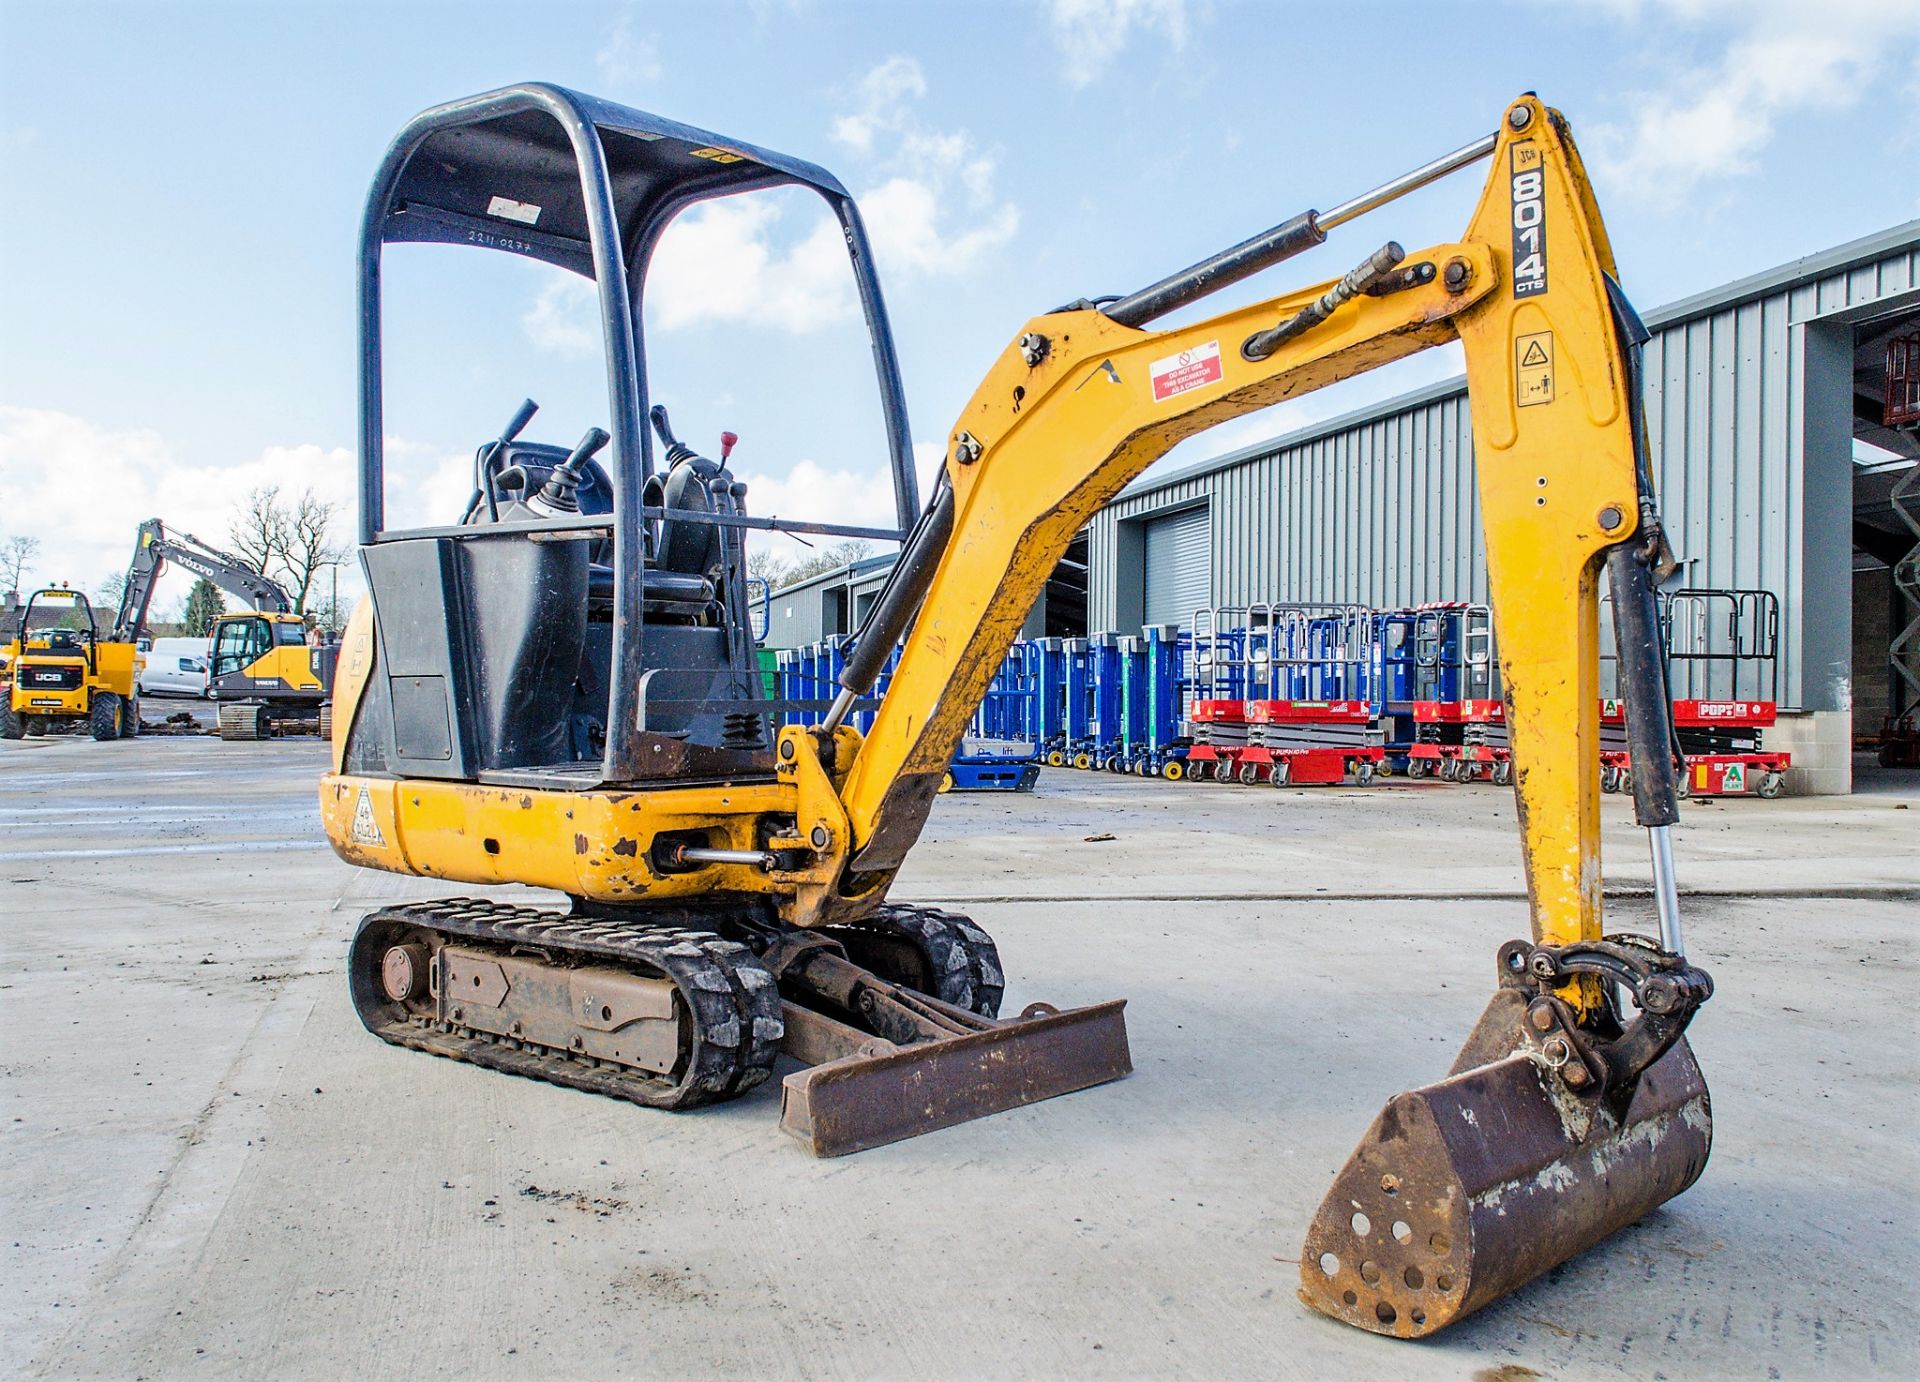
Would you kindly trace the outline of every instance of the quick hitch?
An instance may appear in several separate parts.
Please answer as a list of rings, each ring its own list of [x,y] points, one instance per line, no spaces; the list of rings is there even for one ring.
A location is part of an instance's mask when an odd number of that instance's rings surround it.
[[[1628,1100],[1639,1078],[1679,1040],[1696,1012],[1713,994],[1710,974],[1643,936],[1620,934],[1598,941],[1551,947],[1517,939],[1501,946],[1498,959],[1501,986],[1532,992],[1522,1030],[1535,1055],[1576,1094]],[[1570,1005],[1555,994],[1579,976],[1593,977],[1605,997],[1602,1010],[1582,1025]],[[1624,1022],[1616,998],[1621,989],[1631,996],[1637,1014]]]

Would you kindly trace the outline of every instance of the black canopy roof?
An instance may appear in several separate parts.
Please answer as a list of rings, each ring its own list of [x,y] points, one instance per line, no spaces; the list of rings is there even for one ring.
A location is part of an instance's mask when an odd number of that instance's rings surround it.
[[[676,207],[708,197],[781,184],[809,185],[835,203],[849,199],[841,182],[816,165],[550,84],[528,83],[436,107],[415,118],[396,140],[388,162],[401,162],[384,198],[369,208],[384,242],[427,241],[470,243],[524,253],[592,277],[589,229],[575,135],[589,129],[595,133],[613,196],[622,250],[628,265]]]

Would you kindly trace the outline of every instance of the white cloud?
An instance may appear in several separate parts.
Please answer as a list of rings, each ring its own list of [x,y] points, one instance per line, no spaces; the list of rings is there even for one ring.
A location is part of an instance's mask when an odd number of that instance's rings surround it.
[[[595,283],[571,272],[548,266],[550,277],[522,318],[522,326],[529,340],[538,348],[561,356],[588,356],[598,354],[603,347],[596,309]]]
[[[883,275],[891,281],[966,275],[1017,233],[1019,209],[996,193],[997,158],[977,148],[966,130],[935,130],[921,124],[914,103],[927,94],[925,75],[914,59],[895,55],[867,72],[853,89],[854,109],[834,122],[831,136],[867,161],[870,189],[857,197]],[[856,316],[858,301],[842,233],[835,219],[809,197],[751,194],[701,203],[679,216],[665,232],[650,264],[647,291],[650,319],[665,331],[713,322],[752,323],[800,335]],[[587,355],[599,351],[592,284],[557,270],[523,315],[522,328],[535,346],[559,355]]]
[[[617,19],[595,58],[596,67],[603,82],[611,89],[626,89],[656,81],[663,75],[657,35],[639,33],[635,28],[633,11],[629,10]]]
[[[927,94],[927,84],[919,63],[910,57],[895,55],[865,74],[857,88],[861,104],[858,110],[835,120],[831,132],[834,139],[864,154],[872,151],[876,135],[883,131],[897,129],[907,116],[907,100],[922,98]]]
[[[254,457],[223,464],[183,450],[151,428],[110,428],[58,411],[0,405],[0,492],[8,496],[4,535],[21,532],[41,538],[41,551],[28,575],[41,583],[65,581],[92,591],[108,576],[126,570],[139,522],[157,516],[173,531],[193,534],[219,549],[228,546],[228,524],[242,498],[255,487],[274,485],[295,493],[308,489],[337,507],[335,538],[351,544],[357,521],[356,462],[349,448],[302,444],[267,446]],[[470,491],[470,457],[398,438],[388,439],[390,522],[454,522]],[[156,607],[164,609],[185,593],[189,578],[175,572],[166,577]],[[342,590],[360,588],[357,565],[341,569]]]
[[[929,88],[919,63],[910,57],[893,56],[872,69],[858,82],[856,111],[834,122],[833,138],[871,160],[873,174],[881,180],[857,197],[883,271],[890,276],[942,277],[970,273],[985,256],[1011,240],[1019,225],[1019,208],[995,194],[996,157],[977,148],[967,130],[938,130],[921,123],[915,103],[925,97]]]
[[[1826,0],[1815,6],[1796,0],[1666,0],[1640,4],[1606,0],[1605,8],[1630,23],[1670,23],[1681,27],[1713,25],[1734,30],[1716,58],[1677,68],[1664,88],[1633,94],[1634,117],[1626,124],[1598,126],[1590,141],[1597,173],[1618,187],[1652,199],[1682,192],[1702,181],[1751,173],[1782,120],[1803,112],[1848,108],[1867,95],[1890,62],[1911,62],[1914,46],[1920,42],[1920,0]]]
[[[1063,61],[1062,75],[1069,86],[1081,90],[1096,81],[1122,52],[1136,33],[1152,36],[1167,48],[1177,52],[1184,48],[1189,30],[1189,0],[1051,0],[1050,19],[1054,40]]]
[[[649,268],[647,297],[655,320],[667,331],[708,321],[757,322],[801,334],[851,315],[856,303],[851,272],[838,224],[827,215],[816,215],[798,241],[778,242],[786,204],[760,196],[705,202],[677,218],[663,235]]]
[[[744,469],[736,473],[748,485],[747,510],[755,516],[796,518],[820,521],[821,495],[832,494],[835,507],[831,521],[852,526],[891,528],[897,523],[891,467],[884,461],[864,470],[828,467],[806,458],[784,475]],[[778,533],[749,532],[749,548],[768,551],[787,561],[805,558],[814,549],[840,540],[832,537],[812,536],[804,543],[793,537]],[[920,502],[925,505],[944,461],[943,441],[915,442],[912,448]],[[895,551],[891,544],[876,542],[877,552]]]

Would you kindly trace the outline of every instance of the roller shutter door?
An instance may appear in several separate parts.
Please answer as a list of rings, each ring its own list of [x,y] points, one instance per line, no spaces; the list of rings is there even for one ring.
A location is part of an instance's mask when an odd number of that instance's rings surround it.
[[[1145,572],[1145,623],[1171,623],[1190,627],[1194,611],[1211,603],[1211,536],[1209,508],[1203,505],[1146,521],[1144,534]]]

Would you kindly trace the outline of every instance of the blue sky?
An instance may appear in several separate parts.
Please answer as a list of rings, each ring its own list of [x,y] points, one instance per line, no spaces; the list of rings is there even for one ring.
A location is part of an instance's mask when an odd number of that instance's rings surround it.
[[[836,171],[866,207],[900,344],[915,435],[928,461],[985,366],[1029,316],[1077,296],[1128,290],[1309,206],[1325,207],[1485,131],[1514,93],[1534,88],[1569,115],[1594,175],[1629,291],[1648,308],[1920,215],[1920,0],[1567,0],[1563,3],[1327,4],[1209,0],[1056,0],[1038,4],[586,3],[0,3],[0,533],[42,537],[36,576],[92,585],[124,562],[136,521],[151,515],[213,538],[246,488],[275,481],[351,504],[354,425],[353,251],[366,183],[389,138],[424,106],[525,78],[552,80],[819,162]],[[870,522],[888,513],[873,387],[842,266],[822,250],[816,210],[793,193],[762,206],[720,208],[682,224],[648,328],[654,391],[703,450],[732,428],[754,510]],[[403,504],[445,522],[472,451],[529,392],[545,409],[529,435],[567,443],[605,416],[599,365],[580,290],[538,266],[481,252],[409,246],[393,265],[394,440]],[[1337,234],[1326,248],[1261,280],[1270,292],[1340,272],[1387,237],[1414,247],[1457,235],[1478,189],[1469,173]],[[1452,356],[1440,352],[1216,431],[1175,461],[1238,445],[1453,372]]]

